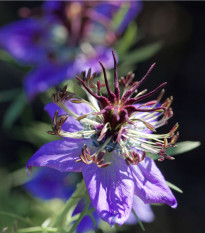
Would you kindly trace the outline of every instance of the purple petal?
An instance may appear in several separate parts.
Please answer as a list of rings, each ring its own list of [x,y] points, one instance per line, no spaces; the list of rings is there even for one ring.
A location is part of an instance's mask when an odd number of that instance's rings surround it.
[[[76,120],[73,117],[69,116],[65,123],[63,124],[62,129],[69,132],[74,132],[79,131],[83,129],[82,125]],[[88,105],[84,103],[78,104],[71,103],[70,101],[67,101],[65,105],[72,111],[77,114],[80,115],[82,115],[90,112],[91,111]],[[44,109],[46,110],[51,118],[52,120],[56,111],[59,110],[58,115],[62,115],[66,114],[66,112],[55,104],[54,103],[50,103],[46,105]]]
[[[104,156],[108,158],[112,163],[108,167],[102,168],[98,168],[95,164],[87,165],[83,166],[82,172],[92,203],[98,214],[103,220],[108,222],[112,227],[116,222],[120,225],[126,222],[130,214],[132,207],[134,190],[134,186],[133,179],[129,171],[129,168],[124,159],[123,159],[118,155],[113,153],[109,153]]]
[[[42,9],[43,7],[43,10],[47,13],[53,13],[54,11],[62,9],[63,5],[63,1],[45,1],[43,4]]]
[[[93,222],[90,216],[85,216],[80,222],[76,229],[77,233],[83,233],[90,232],[92,230],[97,230],[97,229],[100,219],[95,210],[93,213],[92,211],[92,214],[94,218],[96,226],[94,228]],[[86,205],[84,200],[81,200],[78,204],[73,213],[73,216],[82,212],[85,207],[85,205]],[[89,208],[92,208],[92,205],[90,204]]]
[[[29,98],[31,99],[37,94],[45,91],[49,88],[56,85],[61,83],[64,79],[70,80],[68,79],[73,79],[76,73],[76,70],[73,63],[70,63],[65,65],[59,64],[59,65],[51,63],[47,63],[42,66],[35,69],[29,73],[26,77],[24,82],[25,90]]]
[[[82,54],[76,58],[76,69],[80,71],[82,71],[82,69],[83,67],[83,70],[88,71],[90,67],[92,70],[92,72],[101,72],[102,70],[101,65],[100,67],[99,61],[101,61],[106,68],[107,69],[113,68],[114,65],[112,55],[111,57],[112,51],[112,50],[113,49],[102,46],[97,46],[93,49],[95,49],[95,54],[91,55],[89,56],[91,57],[82,56]]]
[[[48,143],[44,145],[31,157],[27,163],[27,167],[29,168],[34,167],[48,167],[53,168],[59,171],[64,172],[72,171],[73,172],[81,172],[82,166],[82,162],[77,162],[75,161],[79,159],[79,155],[81,154],[81,150],[83,146],[85,143],[89,144],[89,140],[69,139],[70,140],[65,140],[53,141]]]
[[[87,114],[87,113],[91,112],[91,110],[88,104],[84,103],[72,103],[71,101],[67,101],[65,104],[66,107],[70,110],[76,114],[81,115]],[[46,105],[44,109],[47,111],[51,118],[52,119],[54,114],[58,109],[59,111],[59,115],[67,114],[66,113],[66,112],[55,104],[54,103],[50,103]]]
[[[133,204],[133,208],[136,214],[139,218],[141,221],[146,222],[152,222],[154,219],[154,215],[150,205],[148,204],[144,204],[144,202],[136,196],[134,196]],[[126,224],[136,224],[137,222],[137,220],[133,213],[131,213],[127,221],[126,220]]]
[[[48,58],[46,46],[41,45],[41,40],[47,40],[48,35],[46,34],[43,23],[37,20],[33,19],[25,19],[10,24],[1,28],[0,31],[0,47],[6,50],[13,56],[21,62],[28,64],[40,64],[45,62]]]
[[[93,218],[94,216],[96,226],[94,228],[93,222],[90,216],[85,216],[81,221],[77,227],[76,229],[77,233],[80,233],[93,232],[93,230],[97,230],[100,219],[96,212],[93,213]]]
[[[117,30],[118,33],[122,33],[127,27],[130,22],[138,15],[142,8],[142,2],[140,1],[126,1],[126,3],[130,4],[129,7],[129,8],[127,12],[119,26]],[[123,4],[122,2],[122,6],[123,8]]]
[[[114,1],[110,3],[104,2],[100,2],[96,8],[95,8],[97,12],[101,14],[111,20],[113,19],[118,12],[119,11],[123,8],[127,8],[127,11],[125,15],[122,19],[117,29],[117,33],[122,33],[126,28],[131,21],[138,15],[142,8],[142,2],[138,1]]]
[[[147,157],[144,160],[137,165],[130,165],[130,169],[132,170],[132,174],[136,181],[135,182],[135,194],[146,203],[162,203],[170,205],[173,209],[177,207],[177,202],[175,198],[167,184],[163,176],[153,160]]]
[[[45,64],[42,66],[35,69],[27,75],[24,84],[27,95],[31,99],[37,95],[38,93],[46,91],[50,87],[60,84],[62,81],[72,79],[78,74],[79,74],[83,71],[88,71],[90,67],[93,72],[101,72],[101,67],[99,63],[99,59],[103,63],[105,67],[109,69],[109,68],[113,67],[113,61],[112,56],[110,56],[112,50],[105,47],[100,46],[95,48],[95,54],[87,56],[81,54],[71,62],[63,65],[50,63]]]
[[[65,106],[73,112],[79,115],[83,115],[91,112],[91,109],[88,104],[84,103],[79,103],[81,104],[75,103],[70,102],[72,101],[67,101],[65,105],[67,105]]]
[[[59,198],[65,200],[69,198],[72,194],[75,189],[76,185],[76,184],[80,179],[80,177],[75,173],[63,173],[51,168],[42,168],[35,171],[31,178],[24,186],[24,188],[34,196],[45,200],[49,200],[55,198]]]

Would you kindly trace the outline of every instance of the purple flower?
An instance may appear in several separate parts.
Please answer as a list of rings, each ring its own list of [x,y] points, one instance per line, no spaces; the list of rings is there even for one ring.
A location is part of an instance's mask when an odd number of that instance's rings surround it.
[[[80,73],[82,66],[86,70],[92,66],[93,72],[99,71],[98,62],[98,58],[109,68],[113,67],[108,55],[111,51],[111,47],[126,28],[130,21],[134,19],[141,9],[141,2],[125,1],[114,2],[112,1],[100,2],[94,1],[45,1],[42,8],[37,11],[30,11],[29,17],[0,28],[0,47],[6,50],[18,60],[24,64],[35,66],[35,69],[27,75],[24,83],[26,92],[29,98],[33,98],[37,94],[46,90],[50,87],[59,84],[64,80],[72,79],[75,75]],[[113,24],[112,19],[123,10],[121,20],[117,23]]]
[[[63,200],[66,200],[70,198],[76,187],[76,183],[80,181],[80,176],[76,175],[79,173],[63,173],[53,169],[49,168],[41,168],[34,173],[29,181],[25,183],[24,188],[35,197],[45,200],[49,200],[55,198],[59,198]],[[141,221],[146,222],[150,222],[154,220],[154,215],[149,204],[144,204],[140,199],[135,196],[133,203],[133,207],[137,215]],[[94,228],[92,220],[89,216],[85,216],[80,223],[77,228],[77,233],[86,232]],[[85,206],[83,199],[77,206],[73,214],[73,215],[77,214],[81,212]],[[137,221],[133,213],[131,213],[129,218],[126,223],[129,224],[136,224]],[[100,221],[99,217],[94,210],[93,214],[95,221],[97,228]]]
[[[41,147],[30,159],[27,164],[28,169],[34,166],[39,167],[48,167],[56,169],[62,172],[82,172],[85,183],[92,203],[98,214],[103,220],[108,222],[111,226],[116,223],[120,225],[124,224],[128,219],[135,202],[135,196],[141,199],[145,204],[154,203],[165,203],[175,208],[177,203],[163,176],[155,164],[153,160],[146,156],[147,151],[159,155],[159,161],[166,159],[174,159],[170,156],[166,155],[165,151],[167,147],[174,146],[178,137],[178,133],[175,134],[178,124],[173,127],[169,133],[163,134],[155,134],[156,129],[166,123],[173,114],[170,106],[173,98],[168,98],[161,104],[160,102],[164,93],[163,89],[157,99],[142,104],[138,103],[153,95],[166,85],[165,82],[152,91],[148,93],[144,90],[138,93],[136,92],[149,75],[154,66],[154,63],[144,77],[139,81],[133,83],[133,74],[129,72],[126,77],[121,79],[120,83],[124,88],[124,92],[120,94],[117,70],[117,61],[113,51],[114,65],[114,93],[110,88],[107,79],[106,71],[102,63],[100,62],[104,74],[105,84],[101,84],[99,80],[96,85],[93,81],[93,77],[89,71],[87,77],[84,72],[81,78],[77,77],[82,87],[86,92],[88,96],[88,101],[74,98],[74,95],[67,92],[65,87],[57,92],[52,97],[54,103],[46,105],[46,109],[53,119],[53,130],[48,133],[58,135],[66,139],[51,142]],[[106,97],[101,94],[101,87],[105,85],[108,95]]]
[[[76,185],[80,180],[80,176],[76,174],[72,173],[62,173],[56,170],[49,168],[43,168],[38,170],[32,175],[32,176],[30,180],[26,183],[25,182],[24,188],[35,197],[45,200],[49,200],[55,198],[59,198],[65,201],[65,200],[69,199],[74,191],[75,191]],[[85,216],[80,223],[77,228],[77,232],[80,233],[86,232],[93,229],[94,228],[92,220],[89,216]],[[75,210],[73,214],[73,215],[77,214],[81,212],[85,206],[85,205],[84,200],[80,201]],[[100,223],[99,222],[99,218],[95,212],[93,215],[95,219],[96,224]]]
[[[56,170],[49,168],[41,168],[34,173],[29,181],[25,183],[24,188],[30,193],[34,196],[44,200],[49,200],[55,198],[59,198],[63,200],[67,200],[71,196],[74,191],[76,187],[76,182],[77,184],[80,180],[80,176],[74,173],[62,173]]]

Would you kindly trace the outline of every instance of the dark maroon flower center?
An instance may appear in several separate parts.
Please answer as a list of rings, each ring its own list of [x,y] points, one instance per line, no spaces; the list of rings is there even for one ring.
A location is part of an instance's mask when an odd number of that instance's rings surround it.
[[[151,101],[147,103],[140,107],[136,107],[135,104],[142,100],[151,96],[157,92],[166,85],[166,82],[162,84],[152,91],[146,94],[137,96],[132,98],[131,97],[142,83],[145,81],[151,72],[155,64],[152,65],[144,77],[138,82],[134,83],[130,89],[126,91],[124,95],[121,98],[120,93],[117,70],[117,61],[114,52],[112,52],[114,61],[114,92],[112,92],[109,85],[105,68],[101,62],[100,62],[104,75],[105,85],[107,90],[107,94],[108,94],[107,98],[101,95],[101,89],[100,91],[102,85],[98,79],[97,88],[98,94],[94,93],[88,85],[86,85],[86,82],[78,77],[76,77],[80,82],[89,94],[91,94],[98,102],[100,106],[100,112],[97,113],[97,115],[103,115],[103,121],[104,129],[106,125],[106,133],[110,134],[111,131],[115,136],[119,134],[122,129],[122,126],[128,123],[133,124],[130,120],[130,116],[135,113],[140,112],[146,112],[163,111],[167,110],[166,105],[158,107],[152,108],[143,108],[146,106],[154,105],[157,101]]]

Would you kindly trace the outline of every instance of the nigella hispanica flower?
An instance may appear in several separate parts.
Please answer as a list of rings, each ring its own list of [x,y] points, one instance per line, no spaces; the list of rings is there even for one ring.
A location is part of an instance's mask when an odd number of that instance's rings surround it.
[[[29,181],[25,183],[24,188],[32,195],[43,200],[49,200],[55,198],[59,198],[63,200],[66,200],[70,198],[74,191],[78,182],[80,181],[80,177],[77,173],[65,172],[63,173],[53,169],[49,168],[41,168],[34,172],[34,173]],[[150,222],[154,220],[154,215],[151,208],[149,204],[144,204],[142,200],[141,200],[135,196],[134,201],[133,207],[137,215],[141,221],[146,222]],[[93,215],[95,222],[96,227],[94,227],[92,220],[90,216],[85,216],[81,221],[78,226],[76,230],[77,233],[83,233],[88,232],[93,229],[99,227],[100,223],[99,217],[94,210]],[[78,204],[73,214],[74,215],[83,211],[85,204],[82,199]],[[133,213],[131,214],[125,224],[136,224],[137,220]]]
[[[112,68],[112,60],[108,58],[112,47],[118,38],[125,30],[130,21],[134,19],[140,11],[142,5],[140,1],[45,1],[42,7],[32,10],[24,8],[20,11],[23,19],[5,26],[0,29],[0,47],[7,51],[19,61],[25,64],[34,66],[36,68],[27,74],[25,81],[25,89],[29,98],[33,98],[37,93],[44,92],[49,88],[58,84],[65,80],[70,79],[81,72],[81,67],[87,69],[92,66],[94,71],[99,71],[98,64],[98,59],[104,62],[108,68]],[[118,22],[112,22],[118,14]]]
[[[177,203],[163,176],[156,166],[153,160],[146,155],[147,152],[158,154],[160,161],[173,158],[165,154],[166,147],[174,146],[179,134],[175,133],[178,127],[177,123],[168,134],[155,134],[156,129],[165,124],[173,114],[170,106],[173,98],[168,98],[162,104],[161,101],[164,91],[163,89],[157,99],[142,104],[138,103],[153,95],[166,85],[165,82],[152,91],[146,94],[147,90],[136,92],[148,77],[154,66],[153,64],[144,77],[140,81],[132,83],[133,74],[129,73],[126,77],[120,80],[120,84],[124,87],[124,91],[121,96],[119,87],[116,58],[113,51],[114,65],[114,93],[110,88],[108,83],[106,71],[102,63],[100,62],[104,75],[105,85],[97,81],[97,85],[94,84],[93,77],[90,71],[86,76],[84,72],[82,78],[76,77],[79,81],[82,88],[88,94],[88,101],[84,100],[76,99],[73,94],[67,92],[65,87],[52,96],[53,103],[47,105],[46,109],[53,118],[53,131],[48,133],[58,135],[66,139],[51,142],[41,147],[30,159],[27,164],[28,169],[33,166],[42,167],[50,167],[63,172],[73,171],[74,172],[82,172],[85,183],[92,203],[100,217],[111,225],[117,223],[120,225],[124,224],[130,216],[131,211],[135,204],[135,195],[145,203],[165,203],[175,208]],[[107,98],[101,94],[101,86],[105,86],[107,90]]]

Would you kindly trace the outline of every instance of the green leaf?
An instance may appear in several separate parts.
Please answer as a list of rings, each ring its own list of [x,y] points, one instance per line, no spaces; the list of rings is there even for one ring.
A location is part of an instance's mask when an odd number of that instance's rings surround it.
[[[0,49],[0,60],[1,60],[8,63],[16,64],[18,62],[10,55],[8,55],[10,54],[5,51]]]
[[[177,143],[177,146],[176,147],[168,148],[166,151],[167,154],[172,156],[184,153],[192,150],[200,146],[202,144],[198,141],[183,141],[185,142],[181,142]]]
[[[7,212],[1,211],[0,210],[0,215],[3,215],[8,216],[23,222],[27,223],[29,225],[33,226],[34,224],[29,220],[31,219],[25,218],[24,218],[15,214]]]
[[[132,212],[136,218],[142,230],[145,231],[145,229],[142,222],[141,221],[134,210],[133,208],[132,211]]]
[[[155,160],[159,159],[161,157],[159,155],[147,152],[146,155],[152,159]]]
[[[146,60],[150,58],[158,52],[162,47],[163,43],[159,41],[148,45],[143,46],[137,49],[132,52],[127,54],[122,57],[121,57],[120,61],[122,62],[121,66],[129,65],[138,63]]]
[[[120,7],[118,11],[114,16],[111,23],[111,26],[114,31],[116,31],[120,25],[122,21],[126,15],[128,11],[129,7],[129,3],[125,2],[122,7]]]
[[[183,192],[180,188],[173,184],[167,181],[166,181],[169,187],[174,190],[180,193],[184,193]]]
[[[16,96],[17,95],[20,93],[20,89],[18,88],[14,88],[16,89],[5,90],[0,92],[0,102],[5,102],[13,100]]]
[[[82,194],[86,193],[86,187],[83,179],[77,186],[75,191],[65,204],[63,210],[58,215],[54,221],[51,225],[53,227],[58,227],[62,229],[64,225],[65,219],[68,212],[72,207],[76,207],[82,197],[81,193]]]
[[[79,83],[77,79],[71,79],[73,80],[68,80],[64,82],[62,86],[67,85],[67,91],[72,92],[70,93],[75,93],[75,94],[77,97],[86,98],[86,94],[83,90],[82,92],[82,87],[81,89]]]
[[[22,65],[14,58],[8,53],[5,51],[1,49],[0,50],[0,60],[10,64],[14,66],[19,69],[23,70],[28,71],[31,67],[27,65],[27,66],[22,64]]]
[[[180,142],[176,144],[176,147],[171,147],[166,150],[166,154],[172,156],[173,156],[187,152],[192,150],[200,146],[202,144],[198,141],[183,141],[185,142]],[[146,153],[151,159],[156,160],[159,158],[160,158],[160,156],[156,154],[150,153]]]
[[[46,143],[59,139],[57,136],[51,135],[46,132],[52,129],[51,128],[52,124],[49,124],[41,122],[32,122],[32,124],[31,126],[23,127],[19,127],[17,126],[13,127],[12,132],[12,137],[16,139],[16,140],[20,140],[29,142],[34,145],[38,147],[41,146]],[[21,137],[18,136],[21,135]]]
[[[17,232],[19,233],[23,233],[38,232],[58,232],[58,229],[56,228],[48,227],[44,227],[46,228],[35,226],[37,227],[24,228],[20,229],[19,228]]]
[[[3,121],[3,127],[7,129],[8,129],[12,128],[13,124],[15,121],[20,115],[24,109],[24,106],[25,108],[27,102],[25,96],[25,95],[22,91],[20,94],[16,96],[16,97],[7,110],[4,116]]]
[[[10,173],[8,176],[8,177],[11,181],[12,188],[13,187],[14,187],[22,185],[30,179],[26,172],[26,170],[24,166],[23,168],[22,168]]]
[[[136,23],[132,22],[128,27],[123,37],[119,40],[115,46],[115,50],[116,50],[119,56],[120,58],[121,56],[121,55],[127,51],[135,42],[136,44],[137,27]]]

